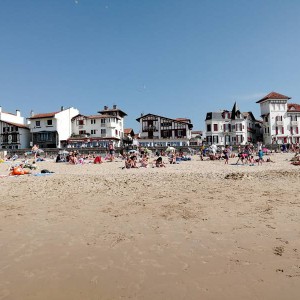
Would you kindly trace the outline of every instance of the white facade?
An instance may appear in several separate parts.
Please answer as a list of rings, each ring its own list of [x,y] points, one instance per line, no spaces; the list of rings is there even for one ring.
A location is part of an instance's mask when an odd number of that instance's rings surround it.
[[[0,107],[0,121],[5,121],[20,124],[26,125],[26,121],[24,117],[21,117],[21,114],[19,110],[16,110],[16,114],[8,113],[7,113],[3,111],[1,105]]]
[[[29,129],[26,123],[26,118],[22,117],[19,110],[16,110],[16,114],[8,113],[4,112],[0,106],[0,149],[24,149],[29,147],[30,134]]]
[[[192,136],[192,125],[189,119],[172,119],[152,114],[148,114],[140,117],[136,121],[140,122],[139,145],[142,146],[149,146],[153,147],[158,146],[188,146],[190,140]]]
[[[124,134],[124,117],[127,115],[122,110],[118,109],[115,104],[111,110],[106,105],[99,115],[89,115],[91,116],[78,115],[72,118],[72,133],[71,137],[67,141],[69,147],[107,147],[110,142],[114,142],[114,146],[118,147],[122,145]]]
[[[211,112],[207,113],[205,122],[206,124],[206,141],[209,145],[213,144],[222,145],[244,145],[248,143],[256,143],[260,138],[260,123],[256,120],[251,112],[241,113],[238,109],[235,104],[232,111],[224,110],[217,112]]]
[[[34,114],[29,118],[30,122],[29,126],[32,136],[31,145],[36,144],[40,146],[40,148],[61,148],[64,142],[71,136],[72,130],[71,123],[71,119],[75,116],[79,114],[79,110],[72,107],[65,110],[62,106],[61,111],[50,113],[38,114]]]
[[[276,144],[291,143],[300,143],[300,134],[299,130],[300,124],[300,104],[287,104],[288,100],[292,98],[273,92],[272,92],[260,100],[256,102],[260,104],[261,115],[263,119],[263,140],[264,144],[271,144],[278,143]]]

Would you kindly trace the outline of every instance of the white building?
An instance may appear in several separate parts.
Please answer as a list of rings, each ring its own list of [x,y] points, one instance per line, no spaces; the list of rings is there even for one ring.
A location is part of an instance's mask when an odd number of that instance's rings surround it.
[[[71,124],[71,120],[74,116],[79,114],[78,109],[72,108],[65,109],[61,106],[61,110],[56,112],[37,114],[32,113],[29,119],[30,123],[29,126],[31,134],[31,145],[37,144],[41,148],[59,148],[63,147],[66,140],[71,136],[72,130]]]
[[[260,122],[256,120],[251,112],[240,112],[235,102],[232,111],[224,110],[217,112],[211,112],[207,113],[205,121],[206,125],[206,141],[209,145],[213,144],[222,145],[244,145],[248,143],[255,143],[261,139]]]
[[[4,112],[0,105],[0,149],[24,149],[29,147],[30,136],[30,132],[24,117],[21,117],[20,111],[16,109],[16,114],[8,113]]]
[[[107,147],[107,146],[111,140],[117,148],[123,143],[124,131],[124,118],[127,114],[121,110],[117,108],[114,104],[112,109],[110,109],[105,105],[103,110],[98,112],[100,115],[93,115],[87,116],[79,114],[73,117],[71,121],[72,123],[72,133],[71,137],[67,139],[67,147]]]
[[[143,115],[136,120],[140,123],[139,146],[188,146],[191,138],[191,133],[193,126],[190,119],[181,118],[173,119],[157,115],[151,114],[146,114],[148,115]]]
[[[275,92],[272,92],[256,102],[260,104],[261,115],[263,119],[263,140],[264,144],[272,144],[276,143],[280,144],[287,143],[300,143],[300,134],[299,130],[300,122],[300,104],[290,104],[286,103],[292,98]]]

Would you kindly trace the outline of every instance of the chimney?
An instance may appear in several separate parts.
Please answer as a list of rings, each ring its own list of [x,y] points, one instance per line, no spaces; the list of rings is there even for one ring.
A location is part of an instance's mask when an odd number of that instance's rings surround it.
[[[106,106],[104,106],[104,110],[108,110],[108,107]]]
[[[30,117],[33,117],[34,115],[34,111],[32,109],[30,112]]]
[[[21,116],[20,110],[16,110],[16,116],[19,117]]]
[[[61,106],[61,111],[65,110],[64,109],[64,106]]]
[[[117,109],[117,105],[113,105],[113,109]]]

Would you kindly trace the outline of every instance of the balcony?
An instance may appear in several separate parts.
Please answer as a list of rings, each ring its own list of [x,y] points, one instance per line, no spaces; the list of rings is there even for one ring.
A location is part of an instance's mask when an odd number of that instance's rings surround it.
[[[107,128],[115,128],[116,127],[116,123],[108,122],[110,123],[106,123],[105,126]]]
[[[298,121],[291,121],[291,126],[297,126],[298,125]]]
[[[283,121],[276,121],[276,124],[279,126],[283,126]]]

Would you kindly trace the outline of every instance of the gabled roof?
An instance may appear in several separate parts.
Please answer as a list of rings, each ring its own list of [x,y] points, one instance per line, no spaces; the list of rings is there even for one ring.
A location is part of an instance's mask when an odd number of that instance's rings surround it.
[[[287,111],[290,112],[300,112],[300,106],[299,104],[291,103],[287,105]]]
[[[177,118],[174,120],[187,123],[191,123],[191,120],[186,118]]]
[[[117,116],[107,115],[91,115],[87,116],[80,114],[79,114],[75,116],[71,119],[72,121],[78,118],[83,117],[85,119],[98,119],[113,118],[111,117],[119,119],[121,118]]]
[[[292,98],[275,92],[272,92],[270,93],[255,103],[260,103],[266,100],[273,99],[288,100]]]
[[[29,129],[29,127],[23,124],[15,123],[14,122],[2,121],[3,122],[13,126],[19,127],[20,128]]]
[[[30,117],[29,119],[35,119],[48,118],[52,118],[58,113],[60,112],[52,112],[50,113],[36,114]]]
[[[124,130],[124,134],[129,134],[134,133],[133,129],[131,128],[125,128]]]
[[[176,122],[181,123],[192,125],[192,123],[187,121],[181,121],[183,120],[187,120],[191,121],[189,119],[183,118],[185,119],[180,118],[176,119],[172,119],[167,117],[157,115],[149,113],[150,114],[143,115],[136,119],[136,121],[140,122],[140,119],[144,118],[148,116],[153,116],[162,118],[172,121]]]

